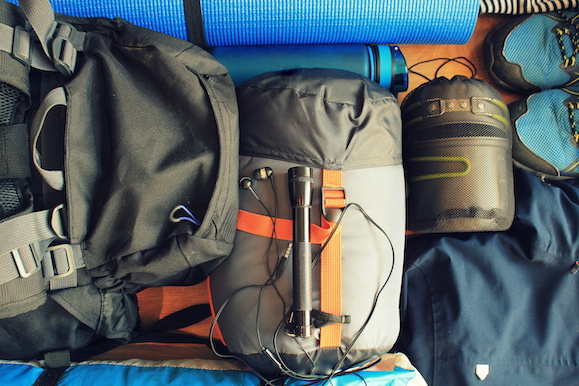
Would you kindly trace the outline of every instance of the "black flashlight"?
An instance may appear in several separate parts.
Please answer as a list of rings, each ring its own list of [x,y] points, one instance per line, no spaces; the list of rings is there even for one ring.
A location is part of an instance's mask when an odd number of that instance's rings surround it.
[[[288,169],[288,181],[290,200],[292,206],[293,224],[293,313],[292,321],[294,326],[294,335],[300,337],[309,337],[312,333],[311,313],[312,307],[312,272],[311,268],[312,256],[310,240],[310,221],[314,181],[313,172],[310,167],[299,166]]]

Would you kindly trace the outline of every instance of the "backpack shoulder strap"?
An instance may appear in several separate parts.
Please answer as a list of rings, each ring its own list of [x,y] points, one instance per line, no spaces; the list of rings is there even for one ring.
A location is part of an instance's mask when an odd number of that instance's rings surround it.
[[[66,96],[63,89],[59,88],[49,93],[42,103],[30,130],[32,145],[31,149],[26,125],[20,119],[21,110],[27,110],[30,104],[30,86],[29,81],[30,67],[53,72],[57,70],[66,76],[71,75],[75,68],[77,51],[82,50],[85,33],[79,32],[69,24],[57,21],[49,0],[21,0],[20,7],[4,2],[0,5],[0,86],[5,85],[0,91],[2,100],[12,97],[6,94],[13,89],[18,91],[18,95],[8,100],[19,106],[18,118],[13,122],[14,115],[2,123],[3,136],[1,145],[11,151],[0,155],[0,180],[24,179],[30,176],[29,160],[32,155],[34,165],[48,185],[58,191],[63,189],[64,181],[62,170],[49,170],[43,167],[37,144],[42,128],[51,122],[45,118],[54,107],[66,104]],[[62,207],[33,212],[34,206],[32,199],[22,201],[17,213],[8,213],[0,223],[0,318],[8,318],[34,309],[45,302],[47,289],[53,290],[77,286],[77,269],[85,266],[78,246],[65,244],[51,245],[56,240],[61,242],[67,239],[63,224]]]
[[[51,59],[56,69],[66,77],[70,77],[75,69],[77,56],[77,52],[82,50],[84,41],[84,34],[68,23],[60,22],[55,19],[55,15],[49,0],[20,0],[19,2],[23,12],[30,24],[47,58]]]
[[[7,318],[36,308],[45,302],[45,285],[41,269],[41,260],[55,236],[51,223],[52,211],[45,211],[33,212],[14,216],[0,222],[0,318]]]

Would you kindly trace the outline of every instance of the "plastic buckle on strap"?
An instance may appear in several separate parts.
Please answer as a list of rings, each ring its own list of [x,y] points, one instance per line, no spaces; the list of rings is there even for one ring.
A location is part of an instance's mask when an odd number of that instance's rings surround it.
[[[57,22],[56,24],[55,31],[52,42],[52,57],[55,67],[60,73],[66,77],[70,77],[74,72],[76,66],[77,56],[77,50],[72,42],[73,42],[78,31],[70,24],[62,22]]]
[[[321,206],[323,216],[330,222],[336,222],[341,214],[342,210],[345,206],[337,207],[328,206],[328,201],[337,199],[345,201],[345,189],[342,187],[321,187]]]
[[[45,278],[49,280],[54,280],[63,278],[72,274],[76,269],[75,262],[73,254],[73,248],[68,244],[60,244],[49,247],[45,255],[45,259],[49,259],[44,261],[45,264],[52,264],[52,267],[56,268],[56,263],[55,265],[54,258],[55,252],[61,250],[65,252],[66,259],[68,266],[67,270],[63,273],[59,273],[54,270],[57,273],[53,276]]]
[[[14,27],[13,35],[12,50],[12,56],[19,61],[28,66],[30,66],[31,62],[31,57],[32,45],[31,38],[29,32],[25,30],[22,26],[18,25]]]
[[[34,252],[31,247],[30,250],[33,256],[34,268],[28,272],[21,255],[17,249],[11,251],[11,254],[15,263],[18,272],[21,278],[27,278],[31,276],[40,269],[40,267],[34,255]]]

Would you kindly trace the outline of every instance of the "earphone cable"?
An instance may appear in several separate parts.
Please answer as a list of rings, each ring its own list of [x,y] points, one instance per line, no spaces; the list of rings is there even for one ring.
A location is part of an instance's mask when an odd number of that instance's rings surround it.
[[[211,326],[210,333],[211,348],[216,355],[222,358],[234,358],[240,360],[251,368],[262,381],[269,385],[273,385],[272,380],[268,380],[240,357],[232,354],[226,355],[218,353],[212,339],[217,322],[230,300],[245,289],[252,288],[259,288],[258,304],[256,311],[256,337],[263,353],[269,356],[278,366],[282,374],[289,377],[313,382],[328,381],[337,376],[347,373],[351,369],[339,370],[346,360],[353,347],[363,332],[367,327],[377,307],[381,295],[389,282],[395,267],[395,251],[394,246],[387,232],[369,216],[367,212],[357,203],[350,203],[343,209],[332,230],[316,255],[312,260],[312,267],[316,265],[319,260],[321,253],[327,246],[329,242],[335,235],[343,220],[345,214],[351,207],[356,207],[372,225],[378,229],[387,239],[392,253],[392,264],[384,283],[375,295],[369,315],[350,342],[329,375],[303,374],[294,371],[285,362],[279,350],[278,341],[280,332],[291,312],[291,307],[283,316],[274,333],[273,340],[273,348],[276,356],[264,347],[258,322],[261,314],[261,306],[265,290],[269,286],[273,286],[282,303],[282,312],[285,312],[286,306],[285,300],[275,284],[280,277],[275,277],[276,272],[270,270],[268,257],[275,241],[278,259],[280,255],[276,232],[276,221],[278,208],[277,195],[274,182],[270,181],[274,190],[275,216],[273,216],[265,204],[258,198],[261,205],[272,220],[273,226],[272,234],[266,252],[266,263],[269,276],[263,285],[250,285],[240,288],[227,297],[216,314]],[[314,361],[299,342],[297,343],[314,366]]]
[[[439,58],[435,58],[422,61],[415,63],[408,68],[408,72],[419,76],[423,78],[428,82],[432,80],[423,74],[415,70],[415,66],[416,67],[420,65],[437,61],[444,61],[436,70],[434,74],[434,78],[437,78],[442,68],[449,63],[453,62],[458,63],[468,68],[471,73],[471,78],[475,78],[478,72],[476,67],[473,62],[469,59],[465,57],[459,56],[460,57],[448,58],[443,57]]]
[[[321,253],[335,234],[341,223],[347,210],[352,207],[356,207],[372,225],[378,229],[386,238],[389,244],[392,256],[392,263],[388,274],[383,284],[376,294],[373,301],[372,307],[368,316],[363,324],[357,332],[329,375],[321,375],[317,376],[309,374],[300,374],[290,369],[283,359],[277,345],[277,340],[282,326],[289,315],[289,312],[278,325],[274,334],[273,344],[277,359],[284,367],[284,374],[291,377],[306,380],[313,380],[317,381],[322,380],[330,380],[334,377],[346,372],[345,370],[340,370],[340,368],[360,336],[366,328],[375,312],[380,296],[389,282],[394,270],[396,261],[396,257],[394,245],[387,232],[357,203],[348,203],[338,218],[333,229],[322,246],[320,251],[313,260],[313,266],[317,261]],[[304,349],[304,354],[307,354]]]

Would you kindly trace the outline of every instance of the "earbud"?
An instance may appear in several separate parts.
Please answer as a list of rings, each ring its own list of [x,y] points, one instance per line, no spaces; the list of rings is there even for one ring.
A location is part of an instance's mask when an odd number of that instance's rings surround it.
[[[252,187],[252,181],[250,177],[245,176],[240,179],[239,184],[239,185],[242,189],[249,190],[258,201],[261,201],[259,197]]]
[[[247,189],[252,189],[251,184],[252,186],[252,182],[250,177],[245,176],[241,178],[239,182],[239,186],[243,189],[249,190]]]
[[[273,170],[269,167],[263,167],[259,169],[256,169],[253,174],[253,175],[256,180],[261,181],[269,179],[273,174]]]

